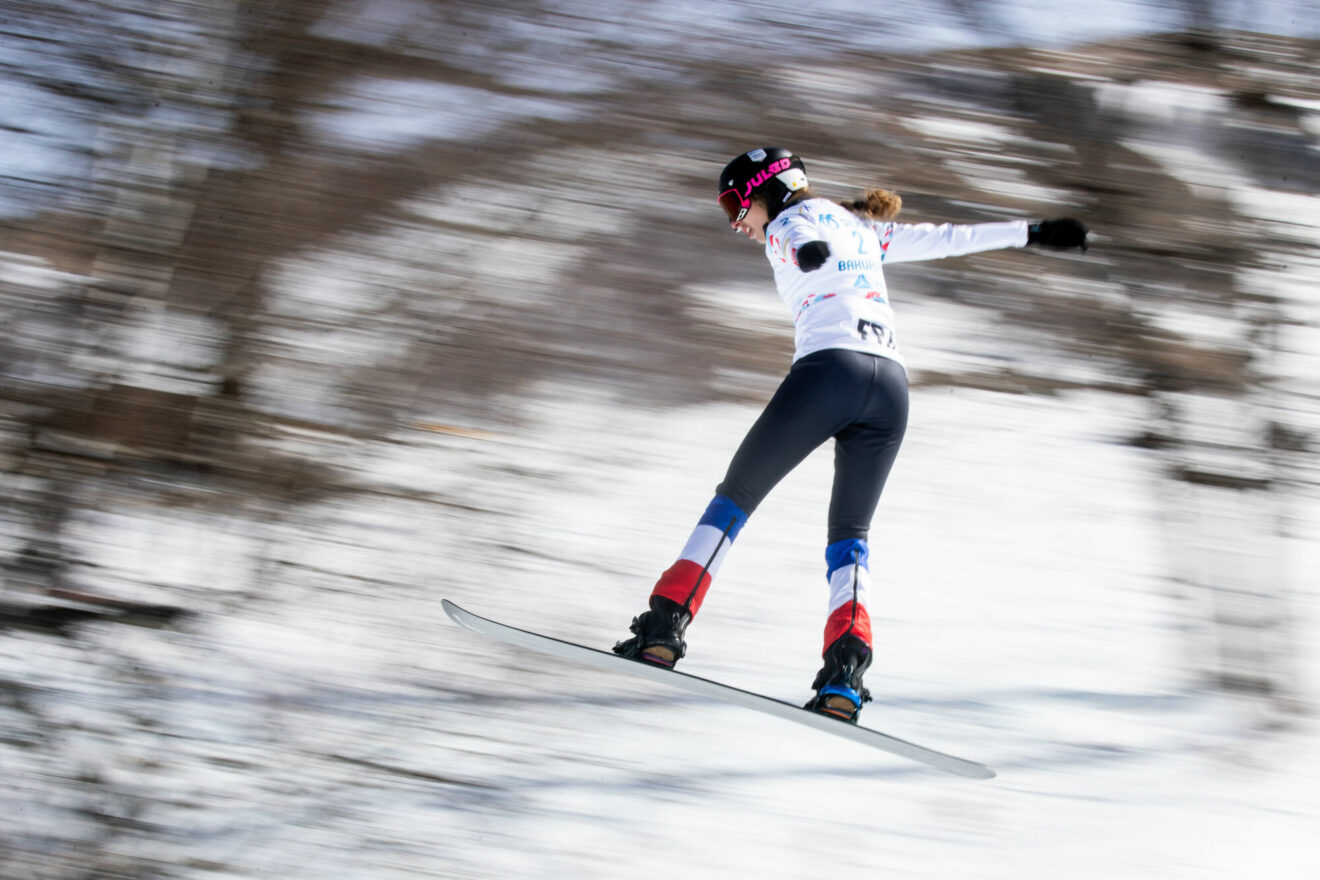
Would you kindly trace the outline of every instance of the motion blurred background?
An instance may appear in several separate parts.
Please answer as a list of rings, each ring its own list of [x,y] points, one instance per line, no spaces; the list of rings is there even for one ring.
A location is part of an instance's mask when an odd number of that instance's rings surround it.
[[[6,878],[611,877],[637,872],[703,877],[808,877],[866,870],[890,877],[1318,877],[1316,699],[1320,268],[1320,5],[1309,0],[1055,3],[532,0],[0,0],[0,459],[3,463],[0,624],[0,875]],[[544,664],[453,628],[438,599],[603,648],[622,636],[699,513],[742,434],[787,367],[793,342],[759,249],[731,236],[714,201],[714,175],[733,154],[767,143],[799,151],[819,194],[840,199],[877,184],[900,192],[910,223],[1078,216],[1096,233],[1087,255],[1005,251],[888,271],[914,390],[913,430],[875,524],[877,659],[866,723],[995,765],[1001,778],[976,785],[625,679]],[[806,699],[822,624],[828,448],[788,479],[750,525],[689,636],[688,670],[789,699]]]

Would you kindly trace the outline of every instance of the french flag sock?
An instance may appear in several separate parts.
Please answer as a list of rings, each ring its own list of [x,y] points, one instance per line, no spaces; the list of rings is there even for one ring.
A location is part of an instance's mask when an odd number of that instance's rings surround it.
[[[829,545],[826,549],[827,579],[829,586],[828,616],[824,636],[825,649],[842,636],[850,633],[862,639],[869,647],[872,642],[871,624],[868,611],[870,579],[868,545],[864,539],[846,539]]]
[[[748,514],[726,496],[716,494],[690,536],[677,561],[663,573],[652,591],[653,596],[662,596],[686,607],[695,618],[711,582],[730,547],[748,518]]]

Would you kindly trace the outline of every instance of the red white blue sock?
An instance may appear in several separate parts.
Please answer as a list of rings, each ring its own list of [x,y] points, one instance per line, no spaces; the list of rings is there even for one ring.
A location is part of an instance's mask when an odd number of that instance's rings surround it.
[[[748,518],[748,514],[729,498],[716,494],[690,536],[677,561],[663,573],[653,590],[652,595],[663,596],[686,607],[694,617],[702,604],[705,595],[725,556]]]
[[[827,575],[829,586],[828,616],[824,636],[825,649],[844,634],[852,634],[862,639],[869,647],[872,642],[871,624],[868,610],[871,579],[869,569],[869,548],[864,539],[847,539],[829,545],[826,549]]]

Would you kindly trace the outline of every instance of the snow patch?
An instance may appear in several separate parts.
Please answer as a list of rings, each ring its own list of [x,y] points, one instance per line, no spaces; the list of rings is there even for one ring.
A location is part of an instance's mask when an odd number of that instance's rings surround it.
[[[454,140],[475,138],[514,123],[538,119],[560,121],[576,118],[581,111],[569,103],[538,97],[505,95],[477,88],[426,80],[403,80],[361,76],[325,98],[328,108],[303,114],[302,123],[326,145],[380,153],[414,148],[432,140]]]

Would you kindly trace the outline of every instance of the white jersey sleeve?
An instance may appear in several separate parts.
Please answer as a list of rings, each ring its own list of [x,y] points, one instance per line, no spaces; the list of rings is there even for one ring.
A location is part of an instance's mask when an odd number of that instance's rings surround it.
[[[1026,246],[1029,224],[1025,221],[1015,221],[962,225],[948,224],[903,224],[885,221],[865,220],[875,232],[881,244],[884,263],[932,260],[991,250]]]

